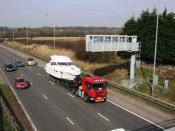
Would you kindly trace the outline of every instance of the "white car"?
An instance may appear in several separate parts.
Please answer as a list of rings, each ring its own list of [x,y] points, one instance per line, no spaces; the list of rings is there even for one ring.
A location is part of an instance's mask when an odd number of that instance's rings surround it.
[[[28,59],[27,57],[26,63],[28,66],[32,66],[37,64],[37,63],[33,58],[29,57]]]

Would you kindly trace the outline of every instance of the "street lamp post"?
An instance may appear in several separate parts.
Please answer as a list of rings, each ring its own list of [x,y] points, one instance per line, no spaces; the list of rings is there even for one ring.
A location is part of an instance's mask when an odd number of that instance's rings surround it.
[[[53,31],[54,35],[54,40],[53,38],[54,47],[53,52],[54,50],[54,56],[55,54],[55,40],[56,40],[55,36],[56,32],[55,27],[55,23],[54,25]]]
[[[5,27],[6,29],[6,27],[4,25],[4,40],[5,42],[6,33]]]
[[[29,42],[28,41],[29,34],[28,31],[28,27],[26,25],[26,32],[27,42],[27,46]]]
[[[13,49],[15,47],[14,42],[14,28],[15,30],[14,26],[12,30],[13,32]]]
[[[55,45],[56,37],[55,39],[56,32],[55,25],[54,23],[53,32],[53,37],[54,35],[53,42],[53,52],[55,56]],[[45,16],[48,16],[48,13],[45,13]]]
[[[153,96],[155,84],[155,80],[156,68],[156,63],[157,49],[157,43],[158,35],[158,31],[159,17],[159,0],[157,0],[157,15],[156,28],[156,32],[155,45],[154,59],[153,75],[152,88],[151,95]]]

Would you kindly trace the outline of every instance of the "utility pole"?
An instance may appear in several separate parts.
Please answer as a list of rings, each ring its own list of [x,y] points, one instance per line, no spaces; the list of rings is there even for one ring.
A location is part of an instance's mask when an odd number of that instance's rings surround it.
[[[14,42],[14,26],[12,32],[13,30],[13,49],[15,47]]]
[[[28,43],[29,38],[28,40],[29,35],[28,32],[28,27],[26,25],[26,32],[27,42],[27,46],[29,42]]]
[[[152,88],[151,95],[154,96],[154,93],[155,81],[156,67],[156,62],[157,48],[157,43],[158,35],[158,31],[159,17],[159,0],[157,0],[157,17],[156,28],[156,32],[155,45],[154,59],[153,75],[152,86]]]
[[[54,47],[53,52],[54,50],[54,56],[55,54],[55,40],[56,40],[55,36],[56,32],[55,27],[55,23],[54,25],[53,31],[54,35],[54,40],[53,38]]]
[[[4,25],[4,40],[5,42],[6,33],[5,30],[6,32],[5,28],[6,28]]]

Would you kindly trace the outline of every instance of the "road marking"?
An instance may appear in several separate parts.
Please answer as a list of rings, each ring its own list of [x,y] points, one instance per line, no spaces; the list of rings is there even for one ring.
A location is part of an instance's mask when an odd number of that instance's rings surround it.
[[[122,128],[118,128],[118,129],[109,130],[112,131],[126,131],[126,130]]]
[[[41,76],[40,72],[39,74],[38,72],[37,75]]]
[[[96,113],[107,121],[109,122],[110,120],[106,118],[106,117],[99,113]]]
[[[149,120],[141,116],[140,116],[137,114],[119,105],[109,100],[107,100],[107,101],[116,106],[134,115],[152,124],[164,130],[166,128],[164,128]]]
[[[49,99],[43,94],[42,96],[47,100]]]
[[[69,96],[74,97],[72,94],[68,93],[67,93]]]
[[[44,67],[42,65],[38,64],[37,65],[44,69]]]
[[[24,76],[23,73],[19,74],[23,77]]]
[[[34,130],[34,131],[38,131],[35,125],[34,124],[34,123],[27,112],[26,108],[25,108],[17,95],[14,89],[10,83],[7,77],[3,71],[2,71],[0,67],[0,73],[1,71],[6,81],[11,89],[17,100],[25,114],[27,118],[32,126]]]
[[[70,121],[70,118],[66,117],[67,120],[73,125],[74,125],[74,123],[71,119]]]

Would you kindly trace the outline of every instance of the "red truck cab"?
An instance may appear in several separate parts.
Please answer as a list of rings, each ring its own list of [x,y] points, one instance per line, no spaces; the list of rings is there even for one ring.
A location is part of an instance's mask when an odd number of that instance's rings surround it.
[[[79,86],[76,94],[78,94],[78,96],[82,97],[86,102],[91,101],[97,102],[106,101],[107,95],[107,81],[104,79],[98,76],[91,76],[87,77],[83,77],[79,79],[81,79],[81,82]]]

